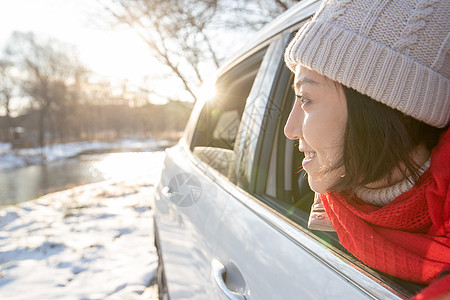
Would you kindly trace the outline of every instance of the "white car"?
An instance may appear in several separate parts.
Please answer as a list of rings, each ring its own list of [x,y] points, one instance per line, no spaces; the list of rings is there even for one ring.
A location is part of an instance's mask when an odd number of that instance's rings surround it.
[[[417,293],[423,286],[388,276],[366,266],[355,258],[340,245],[336,233],[309,230],[306,226],[313,196],[303,173],[299,172],[302,158],[294,142],[284,137],[283,128],[294,101],[292,86],[293,77],[283,61],[284,50],[296,31],[318,8],[321,1],[307,0],[292,8],[260,32],[246,48],[221,68],[216,81],[217,94],[213,99],[197,103],[192,113],[183,137],[176,146],[166,150],[166,157],[160,182],[155,194],[155,237],[160,259],[159,270],[160,298],[165,299],[353,299],[406,299]]]

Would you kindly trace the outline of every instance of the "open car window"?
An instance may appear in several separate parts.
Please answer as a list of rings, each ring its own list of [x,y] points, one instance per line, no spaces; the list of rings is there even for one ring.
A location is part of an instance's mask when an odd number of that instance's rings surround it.
[[[235,67],[229,70],[224,74],[218,78],[216,85],[216,94],[214,98],[205,103],[200,113],[194,132],[190,148],[193,154],[209,166],[223,175],[234,181],[232,168],[235,162],[235,142],[241,122],[243,113],[246,103],[262,61],[266,50],[263,49],[241,62]]]
[[[411,297],[421,290],[424,286],[397,278],[380,272],[368,267],[358,260],[339,243],[339,238],[335,232],[329,232],[310,230],[307,226],[309,215],[314,198],[314,192],[310,189],[307,179],[307,175],[302,168],[303,155],[298,149],[298,141],[288,140],[284,134],[284,128],[295,99],[294,92],[292,88],[293,76],[286,67],[282,73],[275,89],[273,102],[269,107],[270,111],[265,132],[264,141],[261,146],[255,192],[256,197],[300,228],[306,234],[316,240],[351,264],[401,293],[407,297]]]

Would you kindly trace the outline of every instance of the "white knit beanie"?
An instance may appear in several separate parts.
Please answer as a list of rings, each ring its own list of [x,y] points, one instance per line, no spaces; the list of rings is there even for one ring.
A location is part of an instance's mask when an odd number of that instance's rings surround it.
[[[419,120],[436,127],[446,127],[450,122],[450,0],[329,0],[323,2],[319,10],[311,20],[301,28],[286,50],[285,61],[292,71],[298,63],[325,76]]]

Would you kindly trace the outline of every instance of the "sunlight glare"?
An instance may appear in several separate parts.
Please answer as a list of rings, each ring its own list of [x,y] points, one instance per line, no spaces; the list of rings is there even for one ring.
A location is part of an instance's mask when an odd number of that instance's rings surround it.
[[[105,76],[109,76],[115,79],[127,79],[132,82],[137,83],[141,81],[143,76],[153,73],[161,72],[161,65],[151,57],[149,49],[141,39],[128,30],[122,30],[111,32],[101,33],[103,32],[91,32],[90,38],[85,38],[85,44],[90,44],[91,47],[84,49],[85,58],[89,63],[93,69],[97,70]]]
[[[199,95],[199,99],[203,100],[204,101],[209,101],[213,99],[215,97],[216,93],[216,85],[215,78],[211,79],[209,79],[204,82],[200,88]]]
[[[105,179],[122,180],[148,175],[152,173],[155,162],[155,157],[146,152],[133,152],[129,153],[116,153],[108,154],[107,157],[97,162],[93,163],[93,168],[90,172],[100,172]]]

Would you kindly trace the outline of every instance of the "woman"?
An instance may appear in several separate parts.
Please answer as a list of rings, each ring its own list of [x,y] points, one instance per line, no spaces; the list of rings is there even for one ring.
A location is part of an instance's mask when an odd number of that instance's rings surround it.
[[[450,175],[450,132],[448,128],[450,117],[450,6],[448,1],[398,1],[337,0],[324,2],[314,17],[300,29],[286,50],[285,61],[295,75],[294,85],[296,100],[285,128],[286,137],[299,141],[299,150],[305,154],[302,164],[307,173],[310,186],[317,194],[312,210],[310,224],[312,228],[327,229],[327,222],[331,222],[339,237],[341,244],[366,264],[384,272],[408,280],[430,285],[416,299],[444,294],[450,297]],[[326,215],[320,212],[321,206],[325,209]]]

